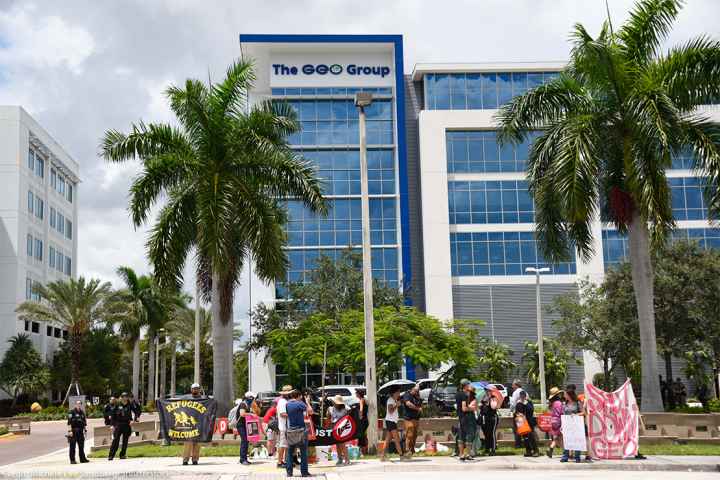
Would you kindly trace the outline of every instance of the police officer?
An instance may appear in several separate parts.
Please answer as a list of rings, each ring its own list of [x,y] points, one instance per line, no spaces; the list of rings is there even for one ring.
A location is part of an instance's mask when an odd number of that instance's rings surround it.
[[[104,406],[103,413],[104,422],[106,426],[112,426],[112,415],[115,408],[117,404],[117,400],[114,396],[110,396],[109,403]]]
[[[69,448],[69,456],[71,464],[76,464],[76,446],[79,451],[80,463],[88,463],[84,450],[84,443],[87,424],[85,413],[82,409],[82,401],[76,401],[75,406],[68,414],[68,437],[70,445]]]
[[[120,396],[120,402],[115,408],[112,415],[112,423],[113,439],[109,453],[108,460],[113,461],[122,437],[122,446],[120,452],[120,459],[126,459],[126,454],[128,441],[132,430],[130,424],[133,420],[133,410],[129,402],[128,395],[125,391]]]
[[[133,413],[135,423],[136,422],[138,422],[141,415],[142,411],[141,405],[139,403],[135,398],[132,392],[131,391],[128,395],[129,403],[131,406]]]

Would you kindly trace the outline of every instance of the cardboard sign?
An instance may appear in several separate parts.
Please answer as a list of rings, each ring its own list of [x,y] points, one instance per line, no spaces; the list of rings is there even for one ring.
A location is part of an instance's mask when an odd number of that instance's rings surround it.
[[[563,448],[567,450],[578,451],[587,451],[587,443],[585,435],[584,417],[577,415],[562,415],[561,420],[561,429],[563,437]]]
[[[257,415],[253,414],[246,414],[244,418],[247,436],[248,441],[252,443],[256,443],[262,441],[262,434],[261,419]]]

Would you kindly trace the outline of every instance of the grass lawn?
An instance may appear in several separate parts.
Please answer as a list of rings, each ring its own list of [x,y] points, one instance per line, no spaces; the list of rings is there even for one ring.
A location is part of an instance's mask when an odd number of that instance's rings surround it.
[[[667,445],[646,445],[641,447],[641,452],[645,455],[698,455],[707,456],[720,455],[720,445],[698,444],[679,445],[669,444]],[[129,458],[152,457],[180,457],[183,449],[182,445],[161,446],[157,445],[143,445],[139,446],[129,446],[127,453]],[[202,447],[201,456],[206,457],[235,457],[239,455],[239,445],[223,445]],[[497,450],[497,454],[502,456],[521,455],[525,451],[504,447]],[[102,450],[91,453],[90,458],[107,458],[107,450]],[[556,452],[558,457],[563,452]],[[540,450],[544,453],[544,449]]]

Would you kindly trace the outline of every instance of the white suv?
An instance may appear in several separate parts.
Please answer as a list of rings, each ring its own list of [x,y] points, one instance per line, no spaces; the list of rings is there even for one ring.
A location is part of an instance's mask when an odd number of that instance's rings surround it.
[[[361,385],[326,385],[324,388],[324,392],[328,400],[331,401],[337,395],[341,395],[346,406],[350,407],[358,403],[359,401],[356,395],[357,390],[365,390],[365,386]],[[317,392],[318,396],[322,397],[323,393],[323,389],[318,387]]]

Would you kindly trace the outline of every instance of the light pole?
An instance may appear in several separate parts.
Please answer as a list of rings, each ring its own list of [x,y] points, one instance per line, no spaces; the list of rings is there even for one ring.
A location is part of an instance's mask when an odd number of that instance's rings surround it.
[[[141,352],[141,357],[140,388],[141,393],[142,391],[142,396],[139,395],[138,401],[139,400],[143,406],[146,401],[145,394],[146,394],[145,390],[144,381],[144,371],[145,357],[148,353],[148,351],[143,351],[145,352]]]
[[[544,351],[543,330],[541,316],[540,283],[540,274],[549,272],[551,268],[545,267],[539,268],[531,267],[527,267],[525,271],[528,273],[534,273],[536,277],[536,312],[537,328],[538,344],[539,370],[541,401],[541,405],[546,405],[547,401],[546,396],[546,390],[544,356]]]
[[[366,115],[365,110],[373,101],[372,94],[368,92],[360,92],[355,94],[354,102],[359,111],[359,127],[361,194],[362,228],[363,285],[364,295],[365,364],[365,376],[367,409],[369,426],[367,432],[369,452],[375,452],[378,438],[377,427],[377,390],[374,327],[373,296],[373,285],[371,265],[371,250],[369,206],[366,124]]]
[[[201,384],[200,373],[200,313],[201,315],[200,306],[200,283],[199,278],[196,281],[196,295],[194,335],[194,383]]]
[[[155,400],[159,399],[158,381],[159,377],[159,353],[160,347],[159,343],[160,333],[166,330],[163,328],[159,328],[155,337],[155,346],[156,350],[155,361],[155,371],[154,386]]]

